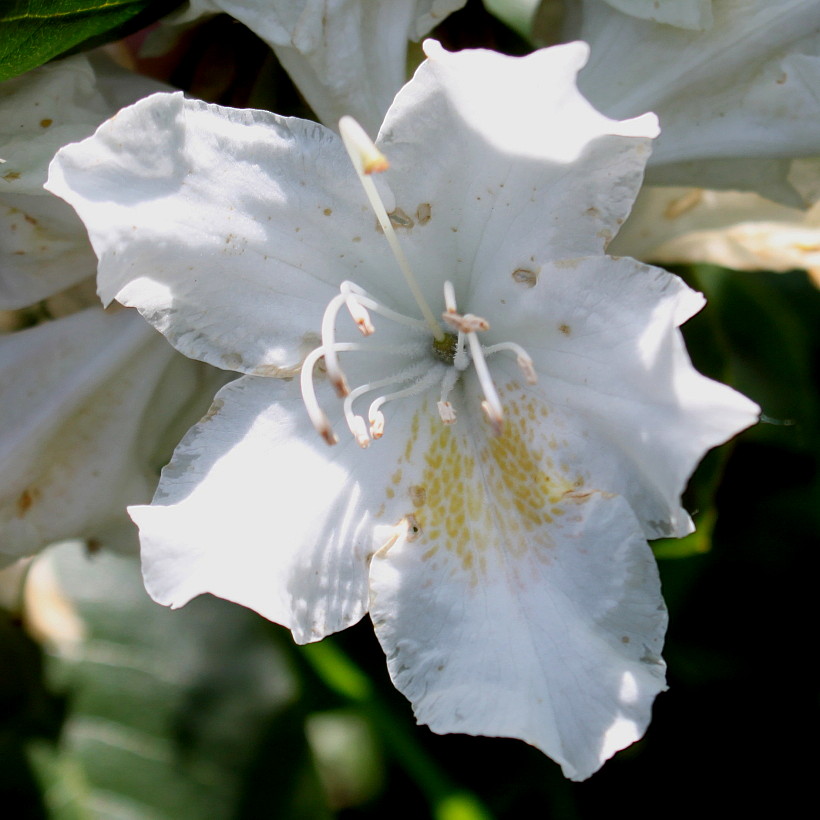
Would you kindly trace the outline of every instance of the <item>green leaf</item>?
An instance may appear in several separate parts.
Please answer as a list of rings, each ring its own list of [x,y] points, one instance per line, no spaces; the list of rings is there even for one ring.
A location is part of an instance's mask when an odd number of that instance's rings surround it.
[[[248,785],[258,764],[257,751],[273,738],[280,745],[285,724],[288,756],[279,767],[289,786],[267,794],[269,805],[255,817],[321,817],[324,797],[313,772],[300,710],[291,710],[298,697],[298,682],[270,644],[263,622],[251,612],[204,595],[177,613],[151,603],[143,589],[137,560],[101,552],[90,561],[76,544],[67,543],[45,554],[65,596],[82,623],[84,634],[71,640],[57,639],[47,663],[49,678],[71,701],[58,748],[41,742],[28,744],[29,761],[40,782],[50,817],[56,820],[116,820],[139,817],[148,820],[228,820],[247,796]],[[310,813],[299,813],[298,807],[307,805]]]
[[[119,38],[167,14],[179,4],[179,0],[6,0],[0,8],[0,81],[19,75],[67,52]]]
[[[525,39],[529,40],[531,33],[532,21],[539,4],[539,0],[483,0],[488,11]]]

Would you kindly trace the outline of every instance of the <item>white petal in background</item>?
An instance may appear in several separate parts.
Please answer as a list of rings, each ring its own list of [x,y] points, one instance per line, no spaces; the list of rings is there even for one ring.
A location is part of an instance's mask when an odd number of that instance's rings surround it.
[[[713,19],[712,10],[713,0],[660,0],[605,0],[609,5],[626,14],[636,17],[683,28],[690,29],[705,30],[711,26]]]
[[[26,306],[75,284],[93,273],[96,262],[82,225],[70,208],[43,190],[49,162],[60,147],[89,135],[102,121],[116,112],[118,108],[162,87],[157,82],[129,74],[106,60],[79,55],[51,63],[0,85],[0,158],[5,160],[0,169],[0,309],[13,309]]]
[[[320,120],[333,129],[344,114],[354,116],[371,134],[376,132],[394,96],[406,80],[407,41],[420,39],[452,12],[463,6],[466,0],[285,0],[191,0],[190,6],[177,21],[184,22],[209,12],[226,12],[243,23],[270,46]]]
[[[723,192],[689,188],[667,188],[648,186],[641,192],[631,216],[611,246],[611,252],[640,257],[667,264],[705,262],[739,270],[765,270],[782,272],[797,269],[806,269],[820,287],[820,202],[806,211],[777,204],[751,193]]]
[[[585,0],[581,20],[569,26],[566,36],[584,38],[593,48],[589,64],[580,77],[580,88],[593,104],[611,116],[634,116],[650,109],[659,115],[662,132],[649,163],[648,180],[653,183],[753,190],[792,205],[801,204],[786,179],[790,159],[820,154],[820,100],[816,92],[820,78],[820,10],[815,0],[726,0],[714,6],[714,22],[706,32],[688,31],[626,16],[597,0]]]
[[[1,563],[33,553],[52,541],[78,536],[98,545],[136,541],[125,511],[126,504],[149,500],[161,468],[182,431],[207,405],[207,398],[225,377],[181,357],[134,312],[120,312],[112,316],[94,308],[0,338],[0,388],[3,417],[0,457],[4,466],[0,484]]]

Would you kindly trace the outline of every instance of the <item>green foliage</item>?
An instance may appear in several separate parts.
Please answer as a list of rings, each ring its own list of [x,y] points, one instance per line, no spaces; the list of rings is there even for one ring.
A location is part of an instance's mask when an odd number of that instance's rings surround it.
[[[178,4],[180,0],[6,0],[0,7],[0,81],[22,74],[56,57],[117,39],[167,14]]]

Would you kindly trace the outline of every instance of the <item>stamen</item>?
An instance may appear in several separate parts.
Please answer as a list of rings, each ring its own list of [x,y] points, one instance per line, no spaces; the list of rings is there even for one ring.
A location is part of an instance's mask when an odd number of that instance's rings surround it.
[[[446,309],[442,316],[445,321],[461,333],[471,333],[489,330],[489,323],[481,317],[470,314],[460,315],[457,310],[454,287],[451,281],[446,280],[443,285],[445,305]]]
[[[316,397],[313,380],[313,372],[315,365],[320,358],[325,355],[324,347],[319,347],[310,352],[303,362],[300,375],[300,384],[303,400],[311,422],[317,431],[329,445],[335,445],[338,441],[327,416],[320,408]],[[339,345],[344,349],[355,349],[357,345]]]
[[[476,334],[471,332],[467,334],[468,343],[478,379],[486,398],[482,403],[482,407],[491,423],[497,435],[501,433],[503,428],[503,411],[501,403],[489,372],[480,342]]]
[[[386,403],[399,398],[416,395],[424,391],[442,376],[439,367],[435,367],[426,371],[424,376],[407,388],[379,397],[372,402],[368,412],[368,416],[371,422],[371,426],[375,425],[379,431],[379,436],[374,434],[374,438],[378,438],[383,434],[384,424],[384,418],[379,409]]]
[[[354,389],[344,400],[343,411],[349,427],[360,446],[365,447],[369,446],[370,440],[367,434],[364,420],[361,416],[353,414],[352,405],[356,399],[366,393],[386,386],[408,381],[415,378],[426,369],[422,366],[417,367],[408,369],[397,375],[362,385]],[[382,416],[381,423],[382,431],[384,422]],[[381,434],[372,436],[376,438],[380,438]],[[371,418],[371,428],[373,423]]]
[[[500,351],[511,351],[516,355],[517,363],[522,371],[528,384],[537,384],[537,375],[531,358],[525,350],[519,345],[513,342],[503,342],[487,347],[483,350],[485,357]]]
[[[347,295],[346,301],[346,305],[354,321],[357,325],[362,335],[367,336],[371,335],[376,331],[370,319],[370,316],[366,308],[352,295]]]
[[[354,416],[349,424],[351,431],[360,447],[367,448],[370,443],[370,438],[368,434],[366,424],[364,420],[361,416]]]
[[[455,297],[454,287],[451,281],[445,280],[443,287],[446,312],[453,314],[457,313],[457,307]]]
[[[304,403],[312,424],[317,431],[330,446],[338,443],[338,438],[333,431],[329,419],[319,405],[316,396],[313,378],[314,367],[320,358],[324,357],[327,364],[327,349],[321,345],[309,353],[302,364],[300,375],[300,385]],[[359,351],[381,353],[406,353],[406,349],[394,347],[381,347],[356,343],[334,343],[333,353]],[[375,389],[373,385],[369,389]]]
[[[437,406],[442,422],[448,425],[456,423],[456,413],[448,399],[449,394],[455,385],[460,375],[460,370],[453,366],[447,370],[442,381],[440,399]]]
[[[437,406],[441,420],[446,425],[453,425],[456,421],[456,415],[454,409],[449,401],[437,401]]]
[[[343,292],[332,298],[325,310],[322,321],[321,328],[322,345],[320,349],[324,351],[325,364],[328,378],[341,399],[349,394],[349,389],[346,379],[340,367],[336,353],[335,334],[335,321],[339,310],[346,302],[348,297]]]
[[[389,165],[386,159],[360,126],[352,117],[344,116],[339,123],[340,134],[351,161],[397,262],[428,326],[437,340],[441,340],[444,334],[432,311],[423,296],[407,259],[400,245],[380,196],[369,174],[384,171]]]
[[[351,281],[343,281],[340,287],[341,293],[351,293],[355,295],[355,300],[357,304],[402,325],[427,332],[429,329],[425,321],[396,312],[378,302],[372,295]]]
[[[488,330],[490,326],[486,319],[472,314],[467,314],[463,315],[456,313],[447,311],[442,314],[442,318],[453,327],[460,332],[470,334],[468,333],[482,332]]]

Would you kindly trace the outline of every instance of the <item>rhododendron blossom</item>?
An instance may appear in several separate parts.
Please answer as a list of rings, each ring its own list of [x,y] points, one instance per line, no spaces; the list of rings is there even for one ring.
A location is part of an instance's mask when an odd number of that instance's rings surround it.
[[[630,211],[657,128],[653,115],[618,122],[595,112],[574,86],[588,49],[575,43],[515,59],[480,50],[451,54],[428,40],[428,59],[394,100],[374,145],[355,122],[344,120],[341,138],[323,126],[261,112],[232,110],[158,94],[123,111],[90,139],[62,150],[52,165],[49,187],[77,208],[100,260],[101,296],[136,307],[184,353],[245,374],[219,393],[210,411],[179,445],[151,505],[131,509],[141,532],[145,583],[156,600],[176,607],[206,591],[240,603],[289,628],[298,642],[315,641],[370,614],[396,686],[412,701],[417,718],[435,731],[518,737],[544,750],[574,779],[583,779],[644,732],[654,696],[666,686],[661,650],[667,616],[648,539],[692,530],[679,496],[702,453],[755,421],[757,407],[733,391],[698,374],[688,360],[678,326],[703,306],[703,298],[666,271],[605,255],[606,245]]]

